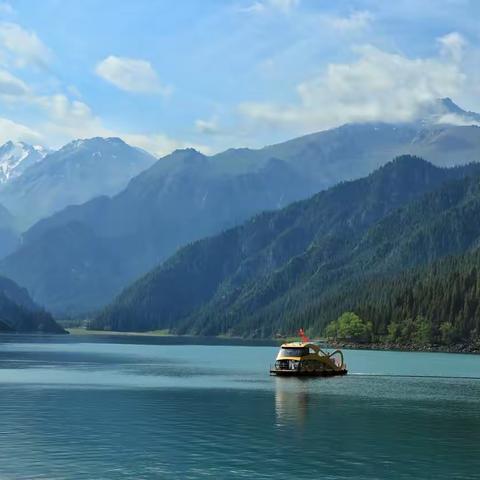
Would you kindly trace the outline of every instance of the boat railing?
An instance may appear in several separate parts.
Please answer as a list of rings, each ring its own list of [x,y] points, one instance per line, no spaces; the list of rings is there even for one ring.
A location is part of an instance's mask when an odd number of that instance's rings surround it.
[[[332,362],[335,366],[335,367],[339,369],[346,368],[346,366],[344,363],[344,359],[342,351],[337,349],[333,352],[328,354],[328,357]],[[339,364],[337,363],[335,358],[333,357],[336,355],[340,356],[339,361],[340,359]]]

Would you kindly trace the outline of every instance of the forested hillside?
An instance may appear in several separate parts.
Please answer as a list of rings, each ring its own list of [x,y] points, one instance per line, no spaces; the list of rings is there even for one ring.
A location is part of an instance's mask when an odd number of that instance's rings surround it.
[[[321,310],[350,282],[367,281],[379,274],[391,275],[449,254],[460,253],[474,247],[480,235],[480,227],[474,220],[480,213],[480,191],[478,179],[478,165],[452,169],[440,169],[418,158],[404,155],[364,179],[345,183],[279,211],[259,215],[242,226],[190,245],[124,291],[117,300],[92,322],[91,328],[110,328],[120,330],[141,330],[168,328],[179,333],[244,335],[255,336],[287,335],[295,332],[300,324],[318,334],[332,318]]]
[[[65,333],[64,329],[58,325],[50,314],[34,303],[26,291],[7,278],[0,277],[0,331],[6,331],[28,333]]]
[[[299,320],[308,323],[312,331],[322,330],[327,321],[338,317],[343,311],[353,310],[363,319],[373,324],[372,341],[402,344],[432,344],[450,345],[454,343],[476,343],[480,341],[480,249],[473,252],[444,258],[427,266],[415,268],[394,276],[384,274],[372,277],[367,281],[346,282],[341,290],[326,301],[319,304]]]

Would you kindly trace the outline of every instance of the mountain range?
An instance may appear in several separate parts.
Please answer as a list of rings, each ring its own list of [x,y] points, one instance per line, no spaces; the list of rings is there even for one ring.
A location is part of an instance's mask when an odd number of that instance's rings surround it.
[[[227,334],[231,335],[266,336],[293,334],[300,324],[320,333],[334,310],[325,308],[334,297],[340,310],[342,303],[337,296],[350,283],[360,284],[381,274],[392,274],[433,261],[447,255],[461,253],[480,244],[480,226],[475,220],[480,213],[480,164],[445,169],[437,167],[417,157],[403,156],[362,179],[344,183],[278,211],[260,214],[243,225],[185,247],[167,261],[129,287],[91,323],[91,327],[118,330],[138,330],[169,329],[176,332],[206,335]]]
[[[7,143],[0,150],[12,153],[10,164],[6,160],[2,163],[4,157],[0,157],[0,166],[6,174],[4,183],[0,186],[0,203],[12,213],[19,229],[23,230],[42,218],[50,215],[70,205],[80,204],[99,195],[112,195],[123,189],[131,178],[152,164],[155,159],[145,151],[130,146],[118,138],[93,138],[85,140],[76,140],[55,151],[39,157],[39,149],[28,145]],[[9,170],[6,165],[17,165]],[[26,156],[26,152],[33,152]],[[15,150],[18,145],[19,151]]]
[[[438,166],[452,166],[478,160],[480,153],[480,128],[476,126],[477,114],[462,110],[449,99],[443,99],[422,121],[400,124],[351,124],[259,149],[233,149],[208,157],[192,149],[178,150],[156,162],[131,180],[125,188],[115,195],[94,198],[81,205],[70,206],[36,223],[23,234],[21,247],[0,262],[0,271],[28,288],[35,300],[59,315],[80,315],[93,311],[106,304],[128,284],[162,262],[184,245],[230,228],[263,211],[281,208],[340,182],[361,177],[398,155],[406,153],[419,155]],[[437,122],[449,115],[472,125],[450,125]],[[113,143],[121,141],[109,139],[94,139],[81,144]],[[31,172],[18,178],[28,185]],[[75,142],[58,152],[75,148]],[[52,153],[40,165],[46,165]],[[35,194],[27,203],[34,202]],[[19,193],[24,190],[17,184]]]
[[[6,183],[23,174],[27,168],[43,160],[49,152],[47,149],[41,146],[33,146],[23,142],[15,142],[9,141],[0,147],[0,183]]]
[[[42,161],[49,152],[47,149],[41,146],[33,146],[23,142],[15,142],[9,141],[0,147],[0,191],[4,188],[6,184],[12,182],[23,174],[28,168],[33,166]],[[16,220],[9,210],[0,204],[0,258],[4,257],[15,250],[19,243],[19,229]]]

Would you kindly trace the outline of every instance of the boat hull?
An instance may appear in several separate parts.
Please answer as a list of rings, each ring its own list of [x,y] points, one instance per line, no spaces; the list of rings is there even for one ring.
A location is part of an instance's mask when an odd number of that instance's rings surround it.
[[[270,369],[270,375],[292,377],[300,376],[302,377],[306,376],[311,377],[326,377],[346,375],[349,371],[345,369],[337,370],[309,371],[302,371],[282,369]]]

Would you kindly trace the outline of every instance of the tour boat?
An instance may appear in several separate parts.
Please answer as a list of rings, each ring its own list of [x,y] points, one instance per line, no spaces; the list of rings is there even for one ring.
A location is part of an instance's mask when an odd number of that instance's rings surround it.
[[[343,375],[347,374],[347,367],[344,362],[343,353],[339,350],[330,353],[324,352],[317,344],[310,342],[301,329],[300,333],[303,341],[282,344],[276,359],[275,365],[270,370],[270,375],[299,376],[328,376]]]

